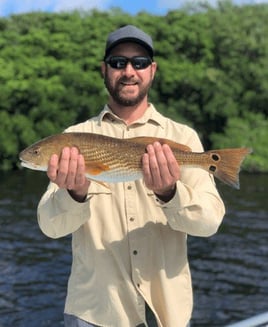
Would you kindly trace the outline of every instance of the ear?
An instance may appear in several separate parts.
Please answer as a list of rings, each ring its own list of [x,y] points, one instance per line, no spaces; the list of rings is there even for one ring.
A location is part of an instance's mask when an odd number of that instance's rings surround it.
[[[152,63],[152,78],[154,79],[155,74],[157,70],[157,64],[154,60]]]
[[[101,67],[101,74],[103,78],[104,78],[106,70],[106,66],[105,62],[102,62]]]

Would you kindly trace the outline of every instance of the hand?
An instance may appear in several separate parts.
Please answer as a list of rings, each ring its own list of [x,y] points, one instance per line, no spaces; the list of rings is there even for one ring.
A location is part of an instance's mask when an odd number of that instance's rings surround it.
[[[164,198],[172,198],[175,192],[176,188],[176,182],[180,177],[180,171],[179,166],[170,147],[166,144],[162,145],[158,142],[147,146],[147,153],[144,154],[142,158],[142,164],[144,180],[146,186],[150,189],[157,195]]]
[[[55,154],[51,156],[48,166],[47,174],[48,178],[60,188],[64,188],[68,190],[71,196],[77,201],[81,202],[86,198],[88,188],[90,183],[85,176],[85,165],[84,158],[78,151],[77,147],[65,147],[62,151],[60,158]]]

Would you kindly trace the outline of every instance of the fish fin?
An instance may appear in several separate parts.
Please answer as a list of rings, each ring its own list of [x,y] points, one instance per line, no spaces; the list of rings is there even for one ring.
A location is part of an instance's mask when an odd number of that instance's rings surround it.
[[[165,144],[169,145],[171,149],[176,149],[182,151],[186,151],[188,152],[192,151],[191,148],[186,145],[181,144],[167,139],[154,137],[134,137],[136,138],[132,138],[126,139],[126,140],[131,142],[141,144],[145,146],[145,147],[149,144],[151,144],[155,142],[158,142],[163,145],[164,144]]]
[[[253,151],[249,148],[233,148],[231,149],[224,149],[207,151],[206,153],[210,155],[210,157],[213,162],[208,168],[209,172],[211,173],[220,180],[225,183],[237,189],[241,188],[240,187],[239,180],[239,174],[241,165],[245,157]]]
[[[90,163],[86,165],[86,173],[92,176],[98,175],[105,171],[110,170],[110,167],[107,165],[103,164],[100,162],[93,162],[91,161]]]
[[[90,164],[86,165],[86,178],[100,185],[106,187],[104,188],[110,189],[109,185],[106,183],[105,182],[94,179],[94,176],[101,174],[101,173],[110,169],[108,165],[105,165],[99,162],[90,162]]]

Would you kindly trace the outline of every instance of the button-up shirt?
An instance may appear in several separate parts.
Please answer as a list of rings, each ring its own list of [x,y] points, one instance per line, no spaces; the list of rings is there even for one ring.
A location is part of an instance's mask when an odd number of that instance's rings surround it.
[[[145,322],[145,300],[154,313],[160,327],[185,327],[190,319],[193,305],[191,279],[187,256],[187,234],[199,236],[210,236],[216,232],[224,215],[224,205],[216,189],[213,177],[201,168],[182,168],[175,196],[167,203],[161,202],[152,191],[146,188],[143,180],[121,183],[109,184],[109,188],[91,181],[89,188],[87,200],[82,203],[75,202],[65,189],[59,189],[54,183],[50,183],[38,206],[38,221],[43,232],[50,237],[59,238],[72,233],[72,242],[73,260],[65,307],[65,312],[97,325],[105,327],[133,327]],[[203,149],[196,132],[188,126],[173,121],[163,116],[150,104],[143,117],[128,126],[106,106],[98,116],[69,128],[64,132],[86,132],[102,134],[120,138],[128,138],[140,136],[150,136],[169,139],[188,146],[194,151],[202,153]]]

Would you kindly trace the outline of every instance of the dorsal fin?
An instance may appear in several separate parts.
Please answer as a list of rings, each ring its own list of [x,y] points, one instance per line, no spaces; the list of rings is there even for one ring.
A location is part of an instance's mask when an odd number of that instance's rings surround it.
[[[125,139],[126,140],[135,143],[141,144],[145,146],[145,147],[149,144],[151,144],[155,142],[158,142],[163,145],[164,144],[165,144],[169,145],[171,149],[176,149],[181,151],[190,152],[192,151],[191,148],[186,145],[181,144],[164,138],[150,137],[137,137],[133,138]]]

